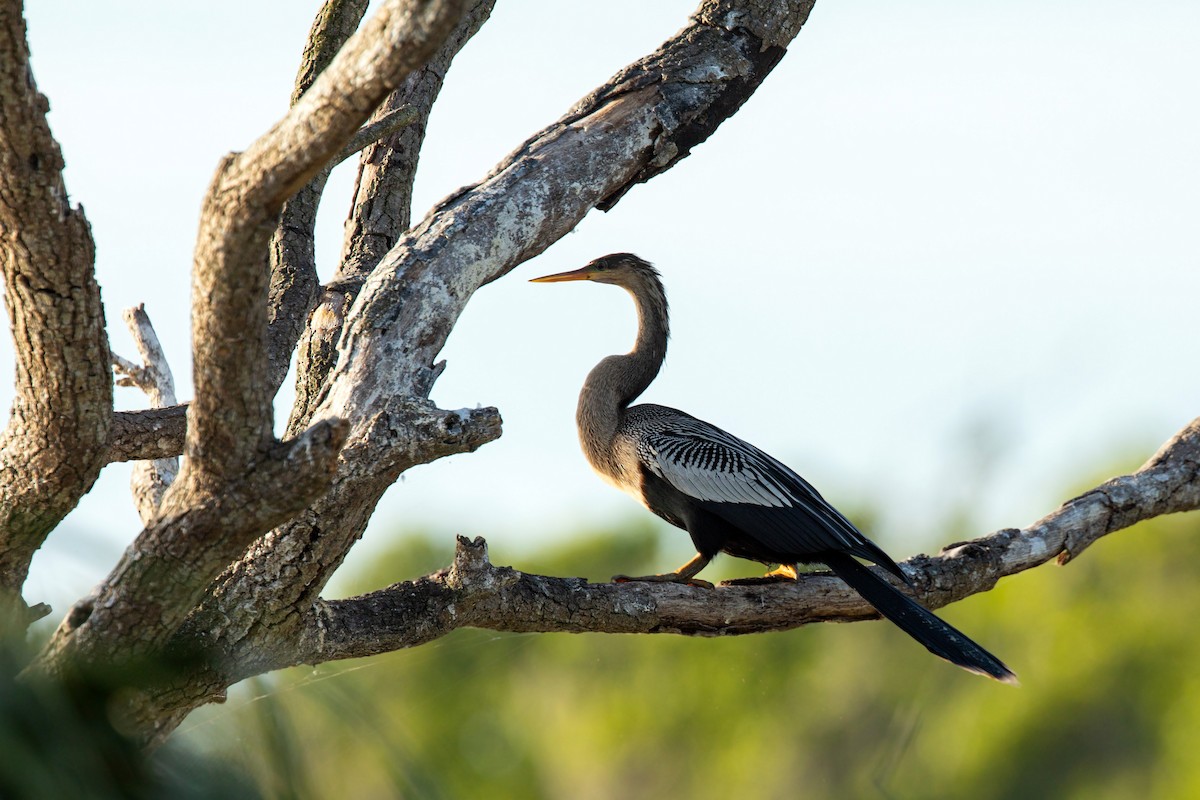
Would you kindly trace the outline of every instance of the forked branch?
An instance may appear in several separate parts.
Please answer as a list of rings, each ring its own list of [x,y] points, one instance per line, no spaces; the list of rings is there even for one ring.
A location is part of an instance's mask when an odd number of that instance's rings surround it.
[[[405,75],[422,65],[458,21],[462,5],[454,0],[388,0],[337,54],[285,117],[243,153],[229,155],[220,165],[204,203],[194,259],[192,339],[195,397],[189,408],[184,467],[163,498],[158,517],[140,535],[96,593],[65,620],[39,661],[52,670],[64,669],[77,654],[89,659],[133,659],[161,647],[200,600],[210,581],[256,538],[317,500],[334,473],[348,426],[329,416],[285,443],[274,440],[271,402],[275,388],[262,379],[268,319],[268,245],[282,205],[346,143],[374,109]]]
[[[122,376],[117,381],[118,385],[136,387],[146,394],[153,408],[164,408],[177,405],[172,372],[156,333],[143,305],[125,309],[123,316],[144,364],[137,365],[112,353],[113,369]],[[140,460],[134,465],[131,480],[131,489],[138,512],[144,524],[149,525],[155,517],[163,495],[178,473],[179,461],[175,455],[149,460]]]

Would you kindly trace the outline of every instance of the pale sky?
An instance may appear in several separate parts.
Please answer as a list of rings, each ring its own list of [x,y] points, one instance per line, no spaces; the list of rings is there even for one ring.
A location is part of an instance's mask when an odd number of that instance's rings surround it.
[[[411,470],[386,498],[351,563],[385,547],[401,526],[487,536],[498,562],[528,546],[646,513],[592,476],[577,447],[572,416],[579,384],[599,357],[629,349],[635,332],[632,306],[622,291],[599,285],[533,286],[526,278],[576,267],[605,252],[635,251],[662,269],[674,313],[668,366],[644,399],[685,409],[759,445],[796,468],[839,506],[878,505],[875,533],[898,559],[934,545],[928,533],[969,506],[967,537],[1034,521],[1115,462],[1138,460],[1200,412],[1200,373],[1192,360],[1200,279],[1195,230],[1200,216],[1199,5],[1184,2],[898,3],[820,1],[786,57],[746,106],[673,170],[634,190],[609,214],[594,212],[562,243],[475,296],[443,355],[450,365],[432,394],[444,408],[497,404],[506,420],[504,437],[477,452]],[[68,189],[90,218],[114,350],[134,357],[119,310],[144,301],[172,362],[180,398],[190,398],[188,276],[201,196],[221,154],[245,147],[284,112],[305,34],[319,2],[211,2],[200,5],[81,4],[43,1],[28,8],[35,78],[52,103],[51,125],[66,154]],[[501,157],[631,60],[651,51],[683,24],[696,2],[522,2],[505,2],[455,62],[431,122],[416,190],[415,217],[461,185],[477,181]],[[104,575],[140,527],[127,490],[128,466],[114,464],[36,558],[26,597],[54,604],[56,615]],[[321,274],[330,276],[339,247],[352,173],[344,167],[326,192],[318,236]],[[685,533],[679,531],[664,570],[691,554]],[[118,390],[120,408],[144,407],[136,392]],[[12,375],[11,341],[0,350],[0,373]],[[11,379],[4,379],[0,405],[11,403]]]

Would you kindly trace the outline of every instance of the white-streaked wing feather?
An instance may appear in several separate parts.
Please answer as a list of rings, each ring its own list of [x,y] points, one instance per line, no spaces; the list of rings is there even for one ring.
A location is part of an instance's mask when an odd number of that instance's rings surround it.
[[[629,423],[639,459],[643,466],[688,496],[704,502],[742,504],[781,509],[797,508],[824,522],[828,533],[843,547],[852,547],[862,538],[861,534],[809,484],[792,470],[758,448],[710,424],[681,412],[661,406],[643,405],[630,409]]]
[[[679,490],[697,499],[714,502],[745,503],[774,507],[791,505],[781,487],[776,486],[749,462],[752,455],[741,448],[716,439],[707,431],[674,429],[647,434],[640,439],[639,455],[645,466]]]

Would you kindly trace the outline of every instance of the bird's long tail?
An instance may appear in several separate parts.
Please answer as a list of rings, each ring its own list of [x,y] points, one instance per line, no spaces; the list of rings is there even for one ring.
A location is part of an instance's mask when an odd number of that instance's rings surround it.
[[[1017,676],[997,658],[959,631],[902,593],[847,553],[823,553],[821,560],[838,576],[886,617],[934,654],[966,670],[991,677],[1002,682],[1016,684]]]

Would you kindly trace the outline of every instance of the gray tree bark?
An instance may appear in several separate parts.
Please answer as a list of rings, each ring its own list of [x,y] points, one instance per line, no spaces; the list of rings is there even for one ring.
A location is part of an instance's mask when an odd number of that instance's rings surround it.
[[[0,526],[4,539],[0,552],[0,625],[30,621],[20,593],[32,558],[45,539],[94,483],[105,460],[112,405],[112,383],[104,312],[94,272],[94,243],[82,209],[71,205],[62,176],[63,156],[46,123],[48,104],[33,82],[21,2],[0,1],[0,268],[3,272],[6,304],[17,353],[16,397],[7,426],[0,438]]]
[[[30,78],[20,2],[0,0],[0,234],[7,305],[18,353],[18,398],[0,446],[0,598],[8,627],[23,628],[32,616],[19,595],[31,555],[110,461],[184,457],[176,478],[161,471],[143,503],[146,526],[95,593],[72,607],[28,672],[53,676],[91,666],[159,665],[152,673],[130,668],[119,700],[133,730],[148,745],[163,740],[193,708],[221,698],[233,682],[271,670],[416,646],[463,626],[519,631],[595,631],[729,635],[874,616],[870,607],[834,577],[810,575],[794,585],[700,588],[649,584],[602,584],[527,574],[489,564],[483,540],[461,540],[454,564],[438,573],[349,600],[324,601],[321,591],[361,534],[382,494],[408,467],[471,451],[501,435],[498,410],[446,411],[429,402],[441,348],[473,293],[554,244],[594,208],[610,209],[625,193],[673,166],[739,108],[771,71],[806,21],[813,3],[796,0],[703,0],[686,27],[649,55],[626,68],[517,148],[479,182],[454,194],[414,225],[409,215],[412,183],[429,113],[455,55],[489,17],[493,0],[388,0],[364,23],[365,0],[328,0],[312,26],[288,114],[248,149],[223,159],[205,198],[193,266],[194,397],[189,404],[114,413],[106,331],[87,222],[66,200],[61,157],[45,121],[46,105]],[[903,563],[919,598],[933,608],[991,588],[999,578],[1057,558],[1065,563],[1099,537],[1145,518],[1200,507],[1200,419],[1135,473],[1106,483],[1024,530],[1005,530]],[[312,241],[316,208],[332,163],[363,150],[340,264],[332,283],[318,287]],[[297,397],[284,442],[273,437],[272,402],[294,350],[298,357]],[[156,406],[174,400],[158,391]]]

